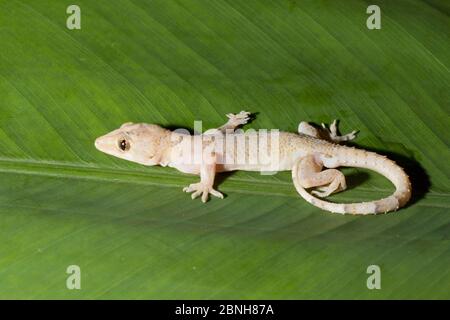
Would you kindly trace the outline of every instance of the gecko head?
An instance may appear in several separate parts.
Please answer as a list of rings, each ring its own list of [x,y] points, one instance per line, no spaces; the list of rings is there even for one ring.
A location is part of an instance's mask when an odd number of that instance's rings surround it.
[[[167,141],[170,131],[157,125],[149,124],[136,124],[129,122],[123,124],[120,128],[100,137],[95,140],[95,146],[98,150],[110,155],[123,159],[146,165],[156,165],[160,163],[167,149]]]

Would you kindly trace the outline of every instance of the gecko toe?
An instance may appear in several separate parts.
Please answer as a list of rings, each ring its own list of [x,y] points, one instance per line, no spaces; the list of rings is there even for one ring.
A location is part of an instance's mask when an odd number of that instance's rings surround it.
[[[211,187],[203,185],[202,183],[193,183],[188,186],[183,188],[184,193],[185,192],[192,192],[191,197],[193,199],[195,199],[201,196],[201,201],[204,203],[208,201],[209,195],[210,194],[221,199],[225,198],[224,197],[223,194],[216,190]]]
[[[195,191],[195,192],[191,194],[191,198],[194,199],[195,199],[203,193],[203,192],[202,190],[199,190]]]
[[[327,197],[330,194],[327,192],[314,190],[310,192],[312,193],[311,194],[315,195],[321,198]]]
[[[212,195],[221,199],[225,198],[224,197],[222,193],[216,190],[212,189],[211,188],[210,192]]]

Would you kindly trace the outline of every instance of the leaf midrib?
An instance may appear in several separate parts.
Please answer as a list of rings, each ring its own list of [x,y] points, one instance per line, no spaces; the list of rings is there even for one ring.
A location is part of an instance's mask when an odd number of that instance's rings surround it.
[[[181,187],[192,182],[191,175],[180,173],[166,168],[157,171],[154,169],[148,170],[133,169],[133,170],[109,166],[101,166],[91,163],[80,163],[45,160],[6,158],[0,158],[0,172],[72,179],[81,179],[112,183],[120,183],[135,184],[164,187]],[[228,189],[234,192],[259,195],[265,195],[291,197],[298,197],[293,188],[291,182],[268,180],[262,179],[247,179],[240,177],[230,177],[226,178],[229,183]],[[426,196],[427,203],[420,202],[420,206],[450,208],[450,193],[442,193],[433,191],[429,191]],[[380,192],[389,193],[390,189],[380,188],[369,188],[358,186],[358,190],[367,194],[379,194]],[[362,201],[353,197],[341,197],[344,201]],[[255,189],[255,182],[257,185],[259,190]],[[269,188],[273,191],[266,190],[263,188]],[[437,203],[442,204],[437,207]]]

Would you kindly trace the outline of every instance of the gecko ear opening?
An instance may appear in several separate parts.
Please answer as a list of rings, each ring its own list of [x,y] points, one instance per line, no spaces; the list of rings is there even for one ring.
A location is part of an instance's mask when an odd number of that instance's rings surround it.
[[[125,122],[127,123],[124,123],[119,127],[122,128],[133,124],[133,122]]]

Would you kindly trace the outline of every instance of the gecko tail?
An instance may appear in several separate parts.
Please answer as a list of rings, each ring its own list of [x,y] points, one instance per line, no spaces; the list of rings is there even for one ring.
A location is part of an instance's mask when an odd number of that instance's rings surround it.
[[[299,169],[300,159],[297,159],[292,169],[292,177],[294,185],[298,193],[308,202],[317,207],[334,213],[363,215],[385,213],[396,210],[405,205],[411,197],[411,184],[409,178],[402,168],[393,161],[384,156],[380,155],[376,153],[344,146],[337,146],[336,151],[338,162],[338,166],[355,167],[369,169],[381,174],[391,181],[394,185],[396,189],[393,194],[383,199],[365,202],[353,203],[336,203],[323,200],[312,195],[302,186],[299,180]]]

